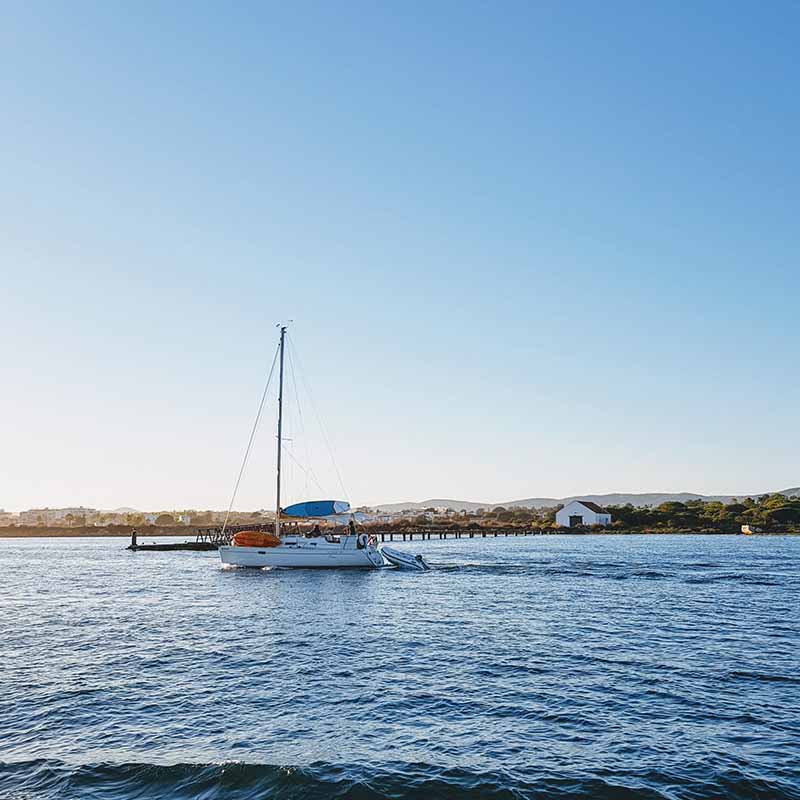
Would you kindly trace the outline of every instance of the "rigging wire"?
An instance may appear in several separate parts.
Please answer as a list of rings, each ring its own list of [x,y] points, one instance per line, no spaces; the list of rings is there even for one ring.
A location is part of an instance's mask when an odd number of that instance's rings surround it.
[[[280,346],[276,350],[265,386],[262,394],[257,413],[250,435],[242,463],[234,488],[230,503],[226,513],[221,533],[224,536],[225,531],[232,508],[235,501],[243,474],[249,457],[253,442],[260,420],[273,375],[279,352]]]
[[[293,337],[288,337],[290,348],[290,352],[294,352],[294,360],[297,365],[297,369],[300,373],[301,380],[307,392],[324,440],[332,463],[345,499],[349,504],[350,500],[347,492],[331,446],[330,441],[315,402],[309,382],[305,379],[305,373],[300,362],[299,356],[293,342]]]
[[[307,472],[296,458],[295,463],[303,470],[306,476],[306,484],[303,491],[308,489],[308,479],[309,475],[313,480],[320,492],[324,495],[326,493],[313,469],[312,460],[309,449],[309,437],[307,436],[302,411],[302,406],[296,380],[296,369],[292,354],[292,349],[291,345],[287,352],[290,367],[289,372],[294,392],[296,406],[299,424],[299,430],[305,453],[305,462],[307,465]]]
[[[306,476],[306,483],[308,482],[308,478],[311,477],[319,490],[323,495],[325,492],[311,469],[306,470],[298,459],[293,454],[290,449],[284,446],[283,450],[295,464]]]

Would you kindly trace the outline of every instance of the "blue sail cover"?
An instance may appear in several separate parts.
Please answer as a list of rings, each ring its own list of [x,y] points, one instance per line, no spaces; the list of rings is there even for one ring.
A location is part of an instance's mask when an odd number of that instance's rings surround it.
[[[350,509],[349,503],[343,501],[327,500],[322,500],[318,501],[308,501],[295,504],[282,509],[282,517],[306,518],[325,517],[337,514],[347,513]]]

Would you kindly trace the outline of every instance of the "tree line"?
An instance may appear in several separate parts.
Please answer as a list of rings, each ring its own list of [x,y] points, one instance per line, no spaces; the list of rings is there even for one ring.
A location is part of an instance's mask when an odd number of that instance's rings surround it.
[[[612,524],[602,529],[610,532],[663,531],[705,531],[723,533],[739,532],[743,524],[767,531],[774,530],[800,533],[800,497],[773,493],[754,498],[733,499],[729,504],[716,501],[690,500],[685,502],[671,501],[652,507],[636,507],[631,504],[605,507],[612,517]],[[462,513],[449,508],[442,513],[433,513],[435,509],[426,509],[423,514],[400,518],[391,524],[397,527],[447,526],[452,527],[482,527],[521,526],[547,529],[556,527],[555,515],[564,505],[558,505],[550,508],[496,507]]]

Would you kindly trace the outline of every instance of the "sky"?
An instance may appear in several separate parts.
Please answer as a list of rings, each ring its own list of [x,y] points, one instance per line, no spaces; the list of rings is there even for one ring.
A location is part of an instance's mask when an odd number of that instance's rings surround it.
[[[800,166],[796,3],[708,2],[167,3],[19,2],[4,3],[0,42],[0,507],[227,508],[277,341],[276,323],[289,319],[293,350],[311,391],[289,415],[288,500],[313,491],[368,504],[435,497],[486,501],[618,491],[761,492],[800,485],[798,334]],[[274,506],[274,398],[271,392],[234,508]],[[309,402],[312,397],[336,458],[333,466]]]

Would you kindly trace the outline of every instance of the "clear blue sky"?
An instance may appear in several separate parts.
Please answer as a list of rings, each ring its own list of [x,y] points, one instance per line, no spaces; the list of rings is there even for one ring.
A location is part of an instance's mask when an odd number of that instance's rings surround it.
[[[797,3],[244,3],[18,3],[5,4],[0,32],[0,199],[1,341],[0,506],[225,507],[274,347],[275,321],[294,318],[293,336],[331,437],[351,502],[368,503],[438,496],[491,501],[586,492],[680,490],[740,493],[800,485],[798,422],[800,133]],[[274,500],[271,433],[262,434],[238,507],[272,506]]]

